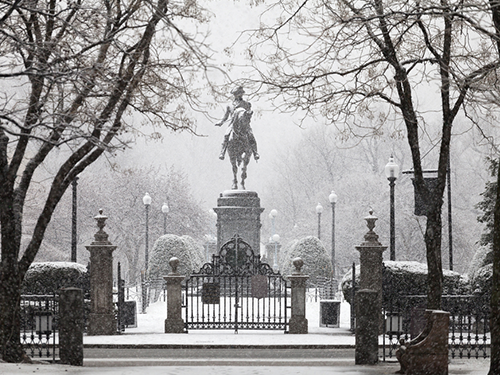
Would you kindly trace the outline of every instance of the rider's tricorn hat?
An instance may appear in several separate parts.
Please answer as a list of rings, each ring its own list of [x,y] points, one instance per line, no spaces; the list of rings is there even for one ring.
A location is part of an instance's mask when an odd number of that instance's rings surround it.
[[[239,96],[245,94],[245,92],[242,86],[237,86],[239,87],[234,88],[231,92],[232,95]]]

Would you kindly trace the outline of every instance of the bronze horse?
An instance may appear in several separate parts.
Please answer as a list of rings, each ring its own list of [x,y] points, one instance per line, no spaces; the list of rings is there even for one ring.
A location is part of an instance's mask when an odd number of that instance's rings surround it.
[[[245,180],[247,177],[247,168],[253,151],[249,139],[248,135],[250,127],[250,121],[253,114],[253,110],[246,110],[243,108],[237,108],[234,112],[231,125],[232,127],[228,142],[227,150],[232,167],[233,173],[233,180],[232,189],[234,190],[238,189],[238,169],[241,165],[241,180],[240,185],[242,190],[245,190]]]

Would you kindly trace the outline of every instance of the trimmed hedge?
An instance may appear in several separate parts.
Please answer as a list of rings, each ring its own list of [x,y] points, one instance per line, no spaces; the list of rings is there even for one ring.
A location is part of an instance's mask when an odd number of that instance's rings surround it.
[[[404,261],[383,261],[383,285],[384,305],[388,305],[392,303],[397,303],[399,296],[410,295],[427,295],[427,265],[418,262]],[[470,290],[468,278],[463,276],[456,272],[447,270],[443,270],[443,294],[454,295],[468,294]],[[351,303],[352,273],[351,271],[344,275],[342,282],[342,291],[347,302]],[[360,266],[356,266],[356,286],[359,285]]]
[[[149,264],[148,277],[151,280],[161,280],[171,271],[169,261],[173,257],[177,257],[180,261],[178,271],[181,275],[187,276],[193,271],[198,271],[204,263],[204,250],[202,246],[197,243],[194,239],[189,236],[184,236],[180,237],[172,234],[167,234],[158,238],[153,247]]]
[[[83,289],[84,296],[88,296],[90,293],[89,273],[86,267],[80,264],[71,262],[38,262],[31,265],[26,274],[22,286],[22,294],[38,295],[49,294],[53,294],[62,288],[67,287],[75,287]]]
[[[294,267],[292,263],[294,258],[299,257],[304,261],[304,265],[302,269],[303,273],[309,276],[309,282],[314,283],[318,282],[318,277],[323,278],[331,278],[333,273],[331,261],[331,257],[324,245],[317,237],[309,236],[293,242],[291,246],[286,249],[281,258],[282,265],[281,270],[282,275],[286,276],[292,274]]]

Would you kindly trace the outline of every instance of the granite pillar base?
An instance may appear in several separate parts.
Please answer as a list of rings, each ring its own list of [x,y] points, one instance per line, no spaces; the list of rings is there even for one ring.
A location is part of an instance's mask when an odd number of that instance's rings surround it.
[[[87,335],[91,336],[96,335],[113,335],[117,333],[117,323],[114,314],[102,314],[90,313],[89,316]]]
[[[297,317],[291,317],[289,321],[289,334],[307,334],[308,332],[308,320],[304,317],[299,317],[295,316]]]
[[[184,333],[184,327],[185,325],[183,319],[178,319],[176,320],[167,318],[165,321],[165,333]]]

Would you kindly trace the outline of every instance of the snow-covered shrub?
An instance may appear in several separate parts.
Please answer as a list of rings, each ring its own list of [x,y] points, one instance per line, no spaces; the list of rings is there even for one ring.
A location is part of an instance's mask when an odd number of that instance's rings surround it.
[[[427,295],[427,265],[422,263],[410,261],[383,261],[383,293],[385,305],[396,302],[400,296],[413,295]],[[463,294],[467,294],[469,290],[468,282],[468,278],[456,272],[448,270],[443,270],[443,294],[454,295]],[[344,275],[341,286],[345,298],[350,304],[352,283],[352,270]],[[356,266],[356,285],[359,285],[360,266]]]
[[[90,291],[89,275],[87,271],[87,267],[77,263],[71,262],[42,262],[38,263],[33,263],[28,270],[23,281],[22,290],[22,294],[51,294],[55,293],[60,289],[66,287],[75,287],[83,289],[85,297],[89,295]]]
[[[330,278],[332,276],[333,272],[331,261],[331,257],[324,245],[317,237],[309,236],[296,241],[295,241],[289,246],[286,247],[282,253],[281,260],[282,264],[281,273],[286,276],[291,274],[294,269],[292,262],[294,258],[299,257],[304,261],[304,265],[302,269],[303,273],[309,276],[309,280],[312,284],[317,282],[318,277]]]
[[[468,275],[472,278],[475,273],[481,268],[489,264],[493,263],[493,253],[491,244],[481,246],[477,249],[469,266],[468,271]]]
[[[473,294],[484,296],[489,299],[492,285],[493,265],[493,252],[491,244],[490,244],[479,247],[474,256],[469,268],[468,273],[470,281],[470,292]]]
[[[204,250],[202,246],[197,243],[194,239],[189,236],[184,236],[180,237],[172,234],[167,234],[158,238],[153,247],[149,263],[148,276],[149,280],[160,280],[171,271],[169,261],[173,257],[177,257],[180,261],[178,271],[181,275],[188,275],[193,271],[198,271],[204,262]]]
[[[491,294],[493,270],[493,264],[491,263],[480,268],[473,273],[470,277],[470,281],[471,293],[489,298]]]

